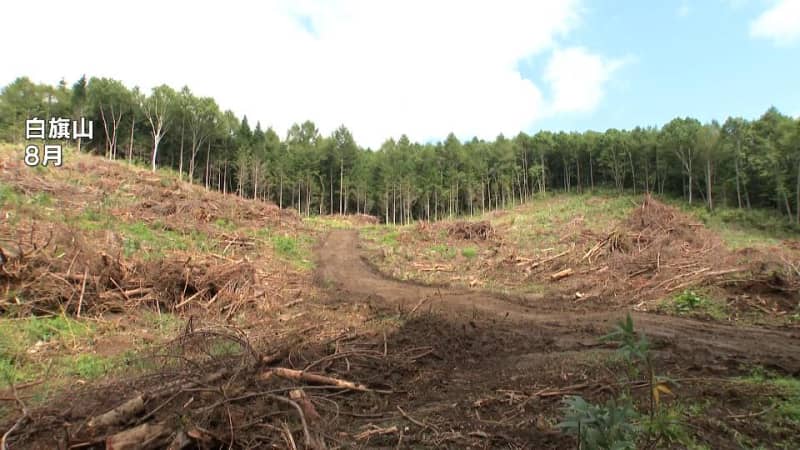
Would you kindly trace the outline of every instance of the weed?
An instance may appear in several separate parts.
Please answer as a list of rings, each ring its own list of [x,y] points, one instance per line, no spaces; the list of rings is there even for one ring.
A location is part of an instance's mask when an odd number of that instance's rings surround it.
[[[468,247],[463,249],[462,248],[461,254],[466,258],[471,259],[476,257],[477,255],[477,249],[474,247]]]
[[[605,405],[597,405],[586,402],[581,396],[570,396],[565,399],[564,420],[556,426],[563,429],[568,433],[578,437],[580,444],[579,448],[594,449],[616,449],[620,450],[636,448],[636,439],[638,432],[635,422],[639,417],[630,400],[626,397],[608,400]]]
[[[21,204],[21,196],[14,190],[10,186],[6,185],[0,185],[0,206],[17,206]]]
[[[601,342],[614,342],[618,343],[618,351],[630,365],[637,361],[635,360],[644,361],[648,358],[649,347],[649,343],[645,335],[642,334],[637,336],[631,316],[628,314],[625,320],[617,323],[611,332],[601,338]]]
[[[223,230],[230,231],[236,229],[236,224],[227,218],[219,218],[214,221],[215,226]]]
[[[693,291],[689,290],[686,290],[674,298],[674,305],[677,312],[682,313],[686,313],[691,311],[695,309],[705,302],[705,299],[697,294]]]
[[[309,237],[303,240],[290,236],[275,235],[271,237],[272,248],[278,255],[294,264],[298,267],[306,269],[311,267],[312,264],[306,255],[310,252],[310,242]]]
[[[574,396],[566,399],[564,421],[558,425],[579,438],[579,448],[596,449],[628,449],[637,448],[636,444],[638,440],[645,440],[649,442],[648,448],[675,443],[687,445],[691,443],[681,421],[681,415],[674,409],[661,408],[660,395],[673,393],[663,378],[655,376],[650,354],[650,345],[646,336],[636,332],[632,318],[629,313],[624,320],[619,321],[607,335],[601,337],[601,341],[618,343],[617,352],[627,364],[628,379],[622,381],[623,390],[620,395],[607,401],[605,405],[598,405],[586,402],[582,397]],[[631,401],[630,382],[638,378],[640,362],[645,367],[649,386],[649,414],[645,416],[638,412]]]
[[[22,322],[21,328],[30,341],[48,341],[59,338],[62,336],[68,336],[74,338],[86,336],[92,331],[91,326],[82,324],[76,321],[63,316],[56,316],[52,317],[32,317]]]
[[[386,233],[379,237],[379,242],[382,244],[394,247],[398,244],[399,231],[391,231]]]
[[[84,379],[91,379],[96,378],[108,372],[112,367],[108,359],[100,356],[89,354],[83,354],[75,358],[71,365],[68,365],[68,371],[72,374]]]
[[[433,253],[440,256],[445,259],[451,259],[455,258],[456,254],[456,249],[452,248],[447,245],[443,244],[436,244],[438,245],[431,246],[430,249]]]
[[[712,318],[718,320],[724,320],[729,316],[725,305],[718,301],[713,300],[693,290],[686,290],[669,300],[663,301],[658,308],[669,313],[681,315],[703,316]]]

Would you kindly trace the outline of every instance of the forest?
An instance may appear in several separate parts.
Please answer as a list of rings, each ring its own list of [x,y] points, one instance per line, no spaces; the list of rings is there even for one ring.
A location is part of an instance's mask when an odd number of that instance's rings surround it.
[[[387,140],[377,149],[361,147],[345,125],[324,136],[311,120],[292,125],[285,136],[221,108],[213,98],[197,96],[187,86],[177,90],[163,84],[146,93],[111,78],[82,77],[71,86],[63,80],[56,86],[35,83],[23,76],[3,88],[0,94],[0,140],[23,145],[26,118],[84,118],[95,121],[94,139],[77,143],[78,150],[156,168],[167,167],[180,173],[180,177],[226,193],[273,202],[284,208],[293,208],[303,215],[364,213],[377,216],[387,223],[407,223],[416,219],[435,220],[445,217],[474,214],[523,202],[538,194],[556,191],[581,193],[598,189],[635,193],[651,192],[704,204],[710,211],[718,207],[768,209],[800,225],[800,120],[783,114],[773,107],[754,120],[737,117],[703,123],[691,117],[677,117],[660,127],[637,127],[631,130],[609,129],[604,131],[519,133],[516,137],[499,135],[492,142],[474,138],[463,142],[451,133],[443,142],[412,142],[407,136]]]

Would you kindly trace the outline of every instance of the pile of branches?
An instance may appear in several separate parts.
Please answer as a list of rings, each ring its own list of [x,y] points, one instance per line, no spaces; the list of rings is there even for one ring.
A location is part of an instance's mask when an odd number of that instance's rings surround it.
[[[447,229],[448,235],[459,239],[470,240],[487,240],[491,238],[495,235],[495,231],[490,222],[486,221],[479,221],[475,222],[465,221],[458,221],[449,225]]]
[[[243,332],[229,327],[196,329],[190,321],[182,335],[150,357],[152,365],[160,368],[157,372],[120,382],[78,390],[37,409],[29,411],[20,400],[21,412],[12,423],[0,424],[11,447],[32,443],[51,448],[112,448],[116,449],[193,448],[325,448],[328,444],[345,440],[362,444],[374,434],[374,430],[351,434],[335,432],[337,420],[348,411],[339,404],[355,396],[362,396],[352,400],[371,403],[393,392],[378,380],[369,384],[345,378],[342,374],[356,375],[359,367],[380,368],[384,371],[413,365],[416,360],[432,353],[430,348],[411,349],[397,354],[387,353],[385,344],[375,341],[348,344],[354,337],[340,335],[318,347],[324,351],[299,349],[300,336],[295,335],[269,346],[265,352],[258,352]]]
[[[239,222],[257,222],[260,226],[291,223],[299,223],[299,216],[294,210],[288,209],[284,210],[271,203],[250,201],[234,196],[211,191],[206,191],[196,186],[189,186],[178,183],[165,187],[159,184],[140,183],[136,186],[138,198],[143,199],[129,209],[115,211],[117,215],[129,214],[140,219],[149,220],[169,218],[173,221],[183,219],[188,223],[210,223],[222,218]]]
[[[217,259],[212,257],[196,260],[189,256],[182,259],[176,256],[164,260],[131,262],[123,258],[119,252],[113,256],[92,246],[79,234],[72,233],[68,227],[54,226],[44,239],[41,232],[31,231],[30,239],[25,242],[5,241],[0,247],[0,281],[7,287],[9,295],[0,304],[0,314],[14,316],[57,314],[65,313],[76,316],[102,314],[106,312],[121,312],[129,308],[145,305],[155,306],[162,310],[174,311],[196,306],[223,311],[230,315],[245,305],[255,302],[260,295],[256,290],[258,283],[255,268],[246,260]]]
[[[800,261],[793,261],[789,253],[753,251],[746,259],[727,249],[717,235],[687,215],[647,195],[639,206],[609,233],[600,236],[579,227],[577,223],[568,225],[565,237],[559,241],[560,246],[540,250],[538,255],[527,257],[511,255],[500,262],[505,265],[516,265],[530,277],[535,275],[553,283],[575,275],[574,282],[557,285],[574,293],[579,302],[588,298],[618,298],[633,302],[660,299],[685,289],[703,285],[723,287],[742,286],[756,287],[764,291],[800,299]]]
[[[780,277],[779,281],[772,280],[772,285],[797,286],[800,281],[800,273],[792,274],[790,270],[764,270],[764,258],[769,255],[760,255],[745,262],[727,249],[720,238],[701,223],[696,223],[691,217],[647,195],[640,206],[612,232],[600,240],[581,256],[581,262],[605,273],[604,278],[612,277],[618,282],[605,285],[608,294],[633,293],[635,299],[656,299],[694,286],[709,285],[724,286],[746,281],[751,283],[758,280],[769,282],[768,278]]]

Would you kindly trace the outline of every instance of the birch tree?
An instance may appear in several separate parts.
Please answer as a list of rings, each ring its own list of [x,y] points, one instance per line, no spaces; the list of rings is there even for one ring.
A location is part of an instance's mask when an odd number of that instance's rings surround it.
[[[169,123],[167,112],[171,103],[175,97],[175,91],[166,85],[162,85],[153,89],[151,95],[143,100],[141,107],[149,124],[153,141],[153,146],[151,154],[151,163],[152,171],[155,172],[157,167],[158,146],[168,129]]]

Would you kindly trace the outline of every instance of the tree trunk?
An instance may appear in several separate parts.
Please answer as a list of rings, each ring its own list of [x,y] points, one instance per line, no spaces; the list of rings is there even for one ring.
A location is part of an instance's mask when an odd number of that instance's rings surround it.
[[[205,185],[206,189],[210,189],[210,144],[210,139],[207,144],[206,164]]]
[[[796,223],[800,226],[800,157],[798,160],[797,172],[796,189],[796,206],[795,204],[796,212]]]
[[[544,155],[543,151],[540,156],[541,169],[542,185],[542,192],[546,194],[546,172]]]
[[[706,163],[707,161],[706,168],[706,176],[707,182],[706,184],[708,207],[711,212],[713,209],[712,176],[712,165],[710,157],[708,157]]]
[[[636,176],[634,164],[631,152],[628,152],[629,160],[632,172],[632,174],[633,194],[636,195]]]
[[[185,138],[184,140],[185,135],[184,130],[185,132],[185,120],[182,116],[181,127],[180,147],[179,154],[179,180],[182,180],[183,171],[184,153],[184,144]]]
[[[133,148],[133,142],[135,126],[135,114],[132,114],[132,121],[130,139],[129,143],[128,156],[128,163],[132,162]]]
[[[154,137],[154,144],[153,148],[151,161],[152,167],[152,172],[156,172],[156,166],[157,154],[159,143],[161,139],[161,138],[160,134],[155,134]]]
[[[737,195],[738,207],[740,210],[742,207],[742,196],[741,192],[740,171],[739,164],[738,155],[734,158],[735,167],[735,171],[736,191]]]

